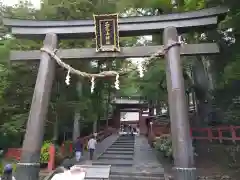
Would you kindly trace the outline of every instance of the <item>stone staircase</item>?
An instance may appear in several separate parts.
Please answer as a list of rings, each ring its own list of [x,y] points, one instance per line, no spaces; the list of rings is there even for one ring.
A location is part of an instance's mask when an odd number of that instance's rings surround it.
[[[158,172],[152,173],[153,172],[148,172],[147,168],[140,168],[136,167],[135,161],[134,158],[136,158],[135,143],[135,138],[134,136],[122,135],[100,156],[97,160],[98,161],[93,162],[94,165],[111,165],[111,167],[110,180],[164,180],[164,174],[162,169],[160,168]]]
[[[160,164],[156,163],[156,159],[151,150],[151,148],[148,144],[146,139],[144,138],[127,135],[123,135],[115,138],[117,139],[106,149],[96,160],[91,163],[94,165],[111,165],[110,180],[164,180],[164,170]]]
[[[98,161],[93,162],[94,165],[110,165],[113,167],[130,167],[133,165],[134,151],[134,136],[129,136],[125,135],[127,136],[120,136],[97,160]]]

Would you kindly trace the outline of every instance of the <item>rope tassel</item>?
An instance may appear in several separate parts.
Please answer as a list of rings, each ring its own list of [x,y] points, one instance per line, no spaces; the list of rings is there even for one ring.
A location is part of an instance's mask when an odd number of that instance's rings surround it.
[[[119,74],[116,74],[115,85],[115,89],[119,90],[120,89],[119,84]]]
[[[137,66],[140,78],[142,78],[144,75],[143,69],[143,65],[141,61],[138,61]]]
[[[69,69],[66,77],[65,82],[67,85],[70,85],[70,71]]]
[[[95,77],[92,77],[91,80],[91,93],[95,92],[94,91],[95,85]]]

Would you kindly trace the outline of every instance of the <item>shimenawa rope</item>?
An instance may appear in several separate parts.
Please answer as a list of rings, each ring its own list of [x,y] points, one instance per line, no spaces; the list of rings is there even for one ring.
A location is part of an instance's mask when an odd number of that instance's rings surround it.
[[[68,64],[67,64],[60,59],[56,54],[56,52],[57,50],[52,51],[44,47],[40,49],[40,50],[49,54],[56,62],[59,65],[63,68],[68,70],[67,76],[65,81],[68,86],[70,83],[70,73],[79,75],[80,76],[84,77],[91,78],[91,92],[93,92],[94,88],[94,84],[95,78],[101,77],[112,76],[116,76],[115,84],[115,88],[118,89],[119,89],[119,74],[124,73],[126,73],[126,71],[124,72],[110,71],[104,71],[99,73],[93,74],[85,72],[83,72],[74,68]],[[181,45],[183,43],[179,37],[179,42],[173,42],[166,47],[164,47],[160,49],[155,53],[150,56],[147,60],[148,61],[149,61],[159,56],[159,55],[163,55],[172,47],[177,45]],[[144,76],[143,75],[143,72],[142,63],[139,63],[137,68],[139,71],[140,77]],[[131,70],[133,69],[129,70],[127,71],[133,71]],[[139,67],[140,66],[142,67]]]

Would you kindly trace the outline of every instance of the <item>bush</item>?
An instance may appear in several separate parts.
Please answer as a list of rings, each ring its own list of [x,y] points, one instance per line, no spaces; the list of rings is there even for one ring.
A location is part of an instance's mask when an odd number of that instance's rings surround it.
[[[42,164],[47,163],[48,163],[49,157],[49,148],[51,144],[51,142],[49,141],[44,141],[43,145],[41,149],[40,159],[40,163],[44,163]]]
[[[2,162],[0,162],[0,175],[2,175],[4,167],[3,166]]]
[[[164,153],[162,154],[166,157],[170,157],[171,158],[173,157],[172,142],[171,137],[168,133],[167,135],[163,135],[156,139],[156,141],[154,143],[154,148],[158,151],[162,153]]]

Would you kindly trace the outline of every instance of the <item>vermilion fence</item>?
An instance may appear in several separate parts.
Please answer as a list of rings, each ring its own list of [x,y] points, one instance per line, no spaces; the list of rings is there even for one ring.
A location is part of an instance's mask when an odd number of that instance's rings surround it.
[[[8,149],[5,155],[6,158],[9,158],[17,160],[17,161],[20,160],[22,149],[20,148],[8,148]]]
[[[5,158],[15,159],[15,160],[19,161],[21,156],[22,149],[20,148],[8,148],[8,149],[5,155]],[[116,131],[114,128],[109,127],[99,132],[97,137],[98,141],[101,141]],[[64,142],[61,147],[62,154],[63,153],[67,150],[68,152],[72,152],[73,151],[73,147],[71,143],[67,143],[69,144],[67,145]],[[50,156],[49,161],[53,161],[54,159],[53,155],[51,154],[55,154],[51,146],[49,150]],[[90,134],[89,136],[87,136],[80,138],[85,145],[90,137]],[[49,163],[52,164],[52,163],[53,162]],[[52,167],[54,166],[52,165],[51,165]],[[69,146],[67,147],[65,146]]]
[[[217,140],[221,143],[223,142],[223,140],[235,142],[240,140],[240,126],[233,126],[229,125],[231,126],[212,127],[204,128],[191,128],[190,133],[193,139],[200,140],[206,140],[210,141]],[[195,134],[196,133],[198,134]]]
[[[216,141],[216,140],[221,143],[225,140],[226,141],[231,141],[233,142],[240,141],[240,126],[233,126],[229,125],[231,126],[212,127],[202,128],[191,128],[190,130],[190,134],[193,139],[198,140],[207,140],[211,142],[214,140]],[[10,158],[17,159],[15,160],[20,160],[21,152],[21,148],[9,148],[6,154],[5,153],[5,157]],[[170,132],[170,131],[169,127],[158,125],[154,125],[153,130],[154,137],[155,136],[161,136],[162,134],[166,134]],[[113,130],[109,129],[108,130],[100,131],[98,134],[98,140],[100,141],[106,137],[106,136],[110,135]],[[68,149],[69,152],[72,152],[72,148],[73,149],[71,144],[69,144],[69,147],[63,147],[67,145],[63,144],[62,147],[62,152]],[[90,136],[86,136],[82,138],[82,142],[86,143]]]
[[[98,133],[97,134],[97,141],[101,141],[106,138],[106,137],[110,135],[114,132],[115,132],[115,129],[110,127],[106,129],[101,131]],[[63,143],[61,147],[61,151],[63,154],[65,150],[66,152],[66,150],[71,153],[73,151],[73,147],[72,143]],[[80,141],[83,143],[84,147],[86,146],[89,139],[90,139],[91,135],[90,135],[80,138]],[[67,146],[69,147],[66,147]]]
[[[191,128],[190,130],[190,134],[192,138],[192,139],[199,140],[207,140],[211,142],[214,140],[216,140],[220,142],[221,144],[224,140],[227,141],[231,141],[233,142],[240,141],[240,126],[235,126],[230,125],[230,126],[211,127],[203,128]],[[154,126],[153,124],[153,135],[156,136],[161,136],[161,135],[170,133],[170,127],[169,127],[165,125],[159,125],[155,124]]]

